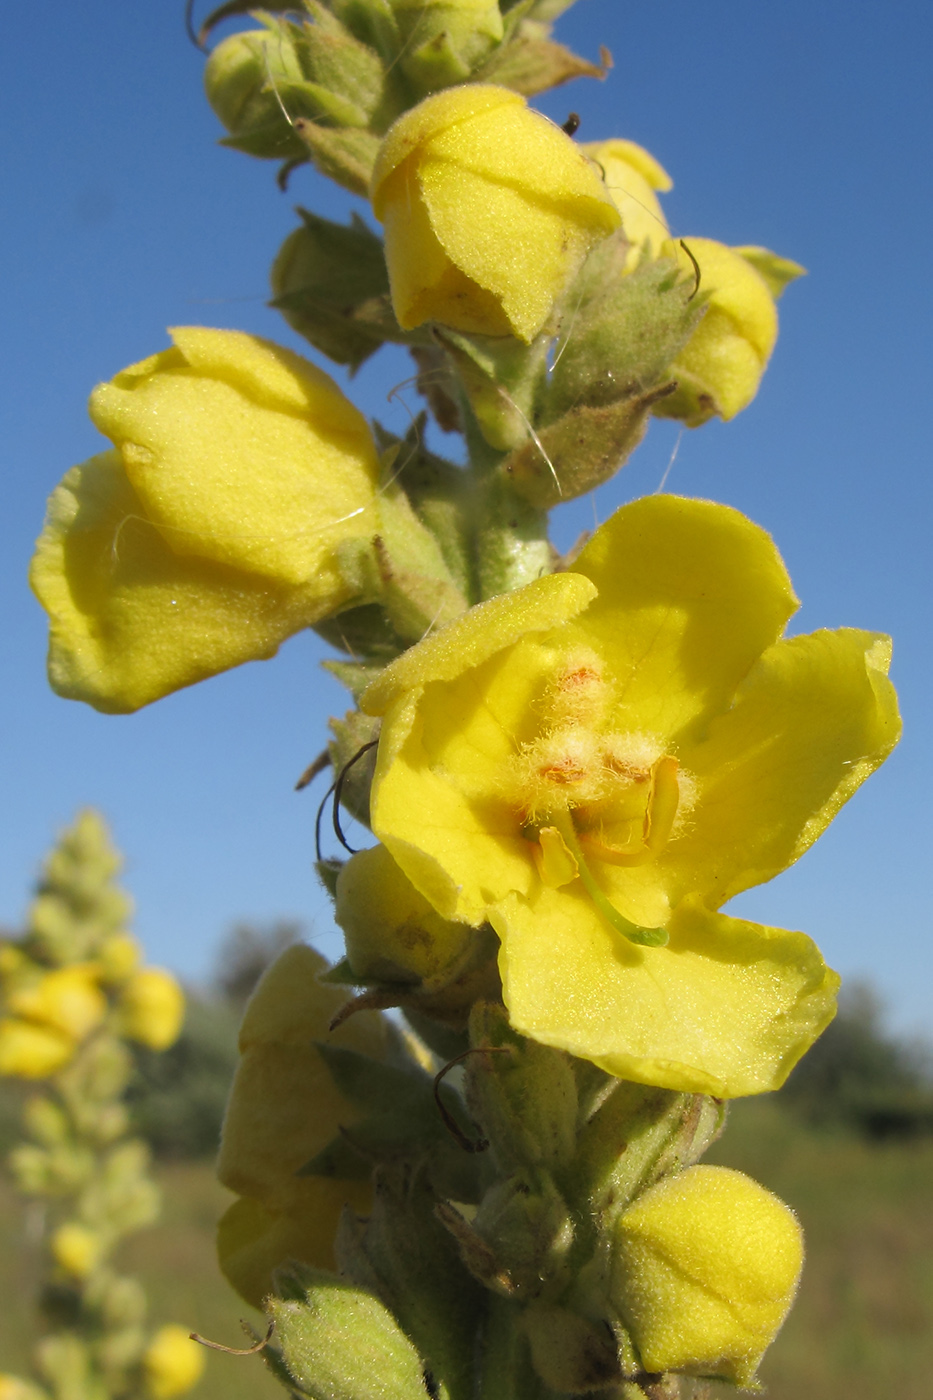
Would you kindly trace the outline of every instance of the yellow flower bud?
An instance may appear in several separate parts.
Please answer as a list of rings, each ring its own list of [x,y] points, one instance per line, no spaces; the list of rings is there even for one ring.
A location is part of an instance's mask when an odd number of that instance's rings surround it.
[[[743,1386],[752,1382],[761,1357],[779,1329],[794,1299],[803,1259],[802,1233],[793,1212],[781,1201],[742,1173],[721,1167],[697,1166],[665,1179],[644,1193],[620,1218],[614,1253],[612,1287],[614,1303],[632,1334],[645,1369],[650,1372],[677,1371],[722,1378]]]
[[[283,158],[305,154],[306,150],[291,125],[283,107],[281,89],[306,80],[288,28],[283,25],[272,29],[253,30],[229,35],[213,49],[205,66],[204,81],[206,96],[216,115],[242,148],[257,156]]]
[[[61,1031],[14,1018],[5,1018],[0,1021],[0,1076],[5,1075],[30,1079],[44,1078],[57,1072],[71,1059],[75,1049],[75,1042]]]
[[[338,878],[335,916],[345,935],[348,962],[358,977],[417,983],[442,977],[445,971],[458,965],[477,938],[476,931],[467,925],[443,919],[407,877],[384,846],[380,845],[356,853],[344,866]]]
[[[219,1180],[244,1198],[231,1206],[219,1225],[218,1253],[222,1271],[246,1300],[258,1306],[272,1287],[272,1271],[291,1257],[322,1268],[334,1268],[333,1247],[338,1218],[345,1204],[365,1213],[371,1201],[370,1181],[298,1176],[298,1172],[360,1114],[339,1092],[313,1042],[320,1039],[382,1059],[387,1051],[386,1025],[378,1013],[359,1012],[333,1033],[327,1027],[346,999],[346,991],[318,980],[328,963],[310,947],[298,944],[287,949],[264,973],[246,1009],[240,1033],[241,1057],[228,1101],[217,1168]]]
[[[7,997],[7,1008],[15,1015],[56,1029],[76,1040],[81,1040],[103,1020],[107,1009],[107,1003],[97,984],[97,969],[95,964],[77,964],[45,973],[36,980],[23,983],[11,990]]]
[[[353,592],[338,568],[336,552],[341,541],[373,533],[378,464],[376,448],[365,419],[326,374],[292,352],[248,334],[186,327],[173,331],[174,348],[127,369],[92,394],[90,416],[116,447],[71,470],[53,494],[32,567],[30,582],[51,619],[49,676],[56,691],[109,712],[129,712],[165,694],[251,659],[271,657],[286,637],[337,610]]]
[[[56,1262],[70,1275],[78,1279],[84,1279],[92,1273],[100,1261],[104,1251],[104,1242],[97,1232],[78,1222],[66,1222],[55,1230],[50,1241],[51,1252]]]
[[[401,327],[409,330],[431,319],[465,332],[500,336],[511,334],[528,343],[536,336],[590,249],[619,225],[619,214],[592,165],[559,127],[530,109],[519,94],[494,85],[463,85],[438,92],[399,118],[388,131],[377,158],[370,190],[375,213],[385,226],[386,252],[393,305]]]
[[[689,427],[699,426],[716,414],[729,421],[753,400],[777,337],[778,321],[774,298],[765,279],[740,252],[712,240],[692,237],[684,240],[700,268],[700,291],[710,296],[703,318],[670,369],[670,375],[678,381],[678,390],[656,404],[655,415],[680,419]],[[686,274],[694,275],[693,265],[681,246],[670,241],[661,248],[664,255],[677,258]]]
[[[119,933],[107,937],[97,949],[96,958],[101,980],[108,984],[123,982],[135,971],[141,960],[142,950],[137,940],[128,934]]]
[[[359,1114],[340,1094],[313,1042],[320,1039],[381,1058],[386,1052],[385,1024],[375,1012],[357,1013],[334,1033],[328,1031],[329,1022],[347,999],[346,991],[317,980],[328,964],[313,949],[300,944],[289,947],[263,975],[247,1007],[240,1033],[241,1057],[228,1101],[217,1170],[220,1181],[238,1194],[253,1197],[271,1210],[287,1209],[302,1197],[305,1181],[295,1174],[337,1135],[340,1125],[349,1126]]]
[[[673,182],[662,166],[645,149],[634,142],[620,139],[612,139],[602,142],[586,144],[581,147],[601,169],[606,187],[622,218],[622,229],[630,246],[625,265],[625,271],[633,270],[644,254],[652,258],[658,257],[669,235],[667,223],[655,191],[665,192],[671,189]]]
[[[146,967],[133,974],[123,985],[118,1003],[119,1021],[122,1034],[156,1051],[165,1050],[175,1042],[181,1029],[184,1017],[185,1001],[182,990],[175,978],[169,972],[153,967]]]
[[[323,1269],[336,1270],[334,1244],[340,1215],[346,1205],[364,1216],[371,1208],[372,1192],[369,1181],[349,1181],[311,1177],[300,1179],[291,1207],[280,1210],[270,1209],[254,1198],[243,1197],[233,1203],[218,1222],[217,1249],[221,1271],[243,1299],[259,1309],[273,1288],[273,1271],[290,1259]]]
[[[204,1369],[204,1350],[199,1344],[191,1340],[187,1329],[176,1324],[168,1324],[158,1329],[143,1356],[146,1393],[154,1400],[168,1400],[189,1390],[198,1382]]]

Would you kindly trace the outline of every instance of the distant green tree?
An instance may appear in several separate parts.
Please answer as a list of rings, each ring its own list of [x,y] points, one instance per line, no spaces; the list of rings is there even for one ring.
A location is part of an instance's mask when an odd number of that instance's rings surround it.
[[[814,1124],[845,1126],[871,1138],[901,1137],[933,1132],[933,1079],[928,1051],[891,1036],[884,1030],[882,1001],[872,987],[864,983],[855,983],[842,994],[839,1014],[795,1069],[780,1094],[788,1105]]]

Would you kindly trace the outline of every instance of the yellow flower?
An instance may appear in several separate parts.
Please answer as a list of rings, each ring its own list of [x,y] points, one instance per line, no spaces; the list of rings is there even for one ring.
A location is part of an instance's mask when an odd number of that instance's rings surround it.
[[[501,336],[511,334],[528,343],[537,335],[589,250],[619,224],[619,215],[592,165],[559,127],[529,108],[517,93],[491,85],[457,86],[431,96],[393,123],[379,151],[371,185],[374,212],[383,223],[393,306],[400,325],[409,330],[431,319],[461,331]]]
[[[621,1217],[614,1249],[612,1286],[614,1303],[633,1336],[646,1372],[676,1371],[723,1378],[743,1387],[753,1383],[758,1363],[780,1327],[793,1301],[803,1260],[802,1234],[794,1213],[776,1197],[740,1172],[715,1166],[697,1166],[663,1180],[643,1194]]]
[[[154,1400],[169,1400],[190,1390],[200,1380],[204,1367],[204,1350],[199,1344],[191,1340],[187,1329],[176,1324],[167,1324],[157,1330],[143,1356],[143,1364],[146,1392]]]
[[[553,575],[480,605],[393,662],[362,696],[364,711],[384,716],[372,797],[372,827],[412,881],[444,918],[491,922],[499,935],[504,1000],[516,1029],[635,1081],[728,1097],[774,1089],[832,1016],[836,981],[805,934],[761,926],[715,912],[734,894],[774,876],[799,857],[895,743],[900,730],[885,638],[852,629],[781,639],[796,602],[783,563],[767,534],[728,506],[658,495],[624,506],[595,535],[568,573]]]
[[[146,967],[132,974],[122,986],[118,1003],[119,1026],[122,1034],[156,1051],[164,1050],[173,1044],[179,1035],[184,1018],[185,1003],[184,994],[176,979],[169,972],[153,967]]]
[[[774,298],[766,280],[739,251],[709,239],[691,237],[684,239],[700,270],[700,291],[709,294],[707,309],[695,331],[670,368],[670,376],[678,381],[678,390],[655,405],[655,415],[680,419],[690,427],[699,426],[717,413],[726,421],[734,417],[753,400],[777,338],[778,320]],[[695,268],[681,246],[671,241],[662,247],[662,254],[678,259],[684,272],[694,276]]]
[[[0,1400],[47,1400],[46,1392],[33,1383],[8,1373],[0,1373]]]
[[[71,470],[53,494],[31,569],[31,584],[51,618],[49,673],[55,690],[109,712],[129,712],[169,692],[246,661],[270,657],[287,636],[337,610],[351,593],[337,566],[336,549],[344,539],[371,534],[378,467],[376,448],[364,418],[327,375],[294,353],[247,334],[188,327],[173,331],[174,348],[131,367],[94,391],[89,406],[94,422],[116,447]]]
[[[4,1075],[32,1079],[44,1078],[55,1073],[69,1061],[74,1053],[75,1043],[71,1037],[53,1028],[10,1017],[0,1018],[0,1076]]]
[[[624,270],[631,271],[645,255],[656,259],[669,236],[667,223],[655,191],[666,192],[672,188],[672,180],[660,163],[643,148],[634,142],[620,139],[612,139],[602,142],[585,144],[580,148],[601,168],[606,187],[622,218],[622,229],[630,246]]]
[[[101,980],[107,983],[122,983],[137,969],[142,957],[142,950],[137,940],[127,933],[117,933],[108,936],[97,949],[95,960],[99,969]]]
[[[97,967],[93,964],[77,964],[44,973],[35,980],[26,981],[10,990],[6,999],[7,1008],[14,1015],[52,1028],[77,1041],[82,1039],[99,1025],[106,1014],[107,1002],[97,984]]]
[[[340,1212],[345,1204],[364,1212],[372,1199],[369,1182],[296,1175],[337,1135],[340,1126],[349,1126],[359,1115],[337,1089],[313,1041],[323,1039],[382,1059],[386,1051],[386,1025],[376,1013],[358,1013],[331,1035],[327,1025],[346,1000],[346,992],[317,980],[328,964],[308,946],[296,945],[286,950],[264,974],[246,1009],[240,1035],[241,1056],[227,1105],[217,1170],[221,1182],[244,1199],[233,1203],[218,1225],[218,1252],[222,1271],[244,1298],[258,1306],[272,1288],[272,1269],[292,1257],[322,1268],[334,1268],[333,1243]]]
[[[50,1244],[53,1257],[66,1272],[76,1278],[83,1279],[94,1271],[101,1259],[104,1251],[104,1242],[97,1232],[78,1222],[66,1222],[57,1228],[51,1238]]]

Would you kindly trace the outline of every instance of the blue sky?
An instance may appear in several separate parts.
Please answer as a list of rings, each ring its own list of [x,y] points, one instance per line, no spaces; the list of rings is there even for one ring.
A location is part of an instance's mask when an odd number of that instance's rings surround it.
[[[582,116],[581,139],[627,136],[649,147],[675,178],[665,205],[676,233],[767,245],[807,265],[810,275],[784,296],[780,343],[756,402],[734,422],[682,434],[666,489],[728,501],[770,529],[782,550],[804,604],[794,630],[850,624],[892,632],[907,734],[900,749],[796,868],[733,906],[753,918],[808,930],[844,975],[871,975],[901,1029],[927,1028],[933,964],[928,882],[933,751],[931,728],[929,355],[931,314],[931,125],[927,92],[932,12],[915,0],[859,7],[837,0],[759,4],[581,0],[559,23],[557,36],[591,57],[606,43],[616,63],[606,84],[577,82],[539,104],[561,122],[572,108]],[[24,578],[47,495],[67,468],[102,446],[84,410],[92,384],[164,345],[168,324],[241,327],[302,347],[266,301],[268,265],[301,203],[338,218],[354,201],[304,169],[284,197],[274,186],[274,166],[216,147],[219,128],[201,94],[201,58],[184,37],[181,0],[84,0],[37,19],[22,5],[5,15],[1,89],[5,195],[0,219],[4,340],[2,442],[5,503],[0,571],[6,641],[0,719],[4,803],[0,844],[0,922],[21,919],[40,857],[57,831],[83,803],[102,808],[127,859],[126,881],[138,905],[136,925],[152,956],[192,977],[205,973],[223,930],[236,918],[298,917],[333,952],[332,921],[312,871],[315,792],[293,793],[293,781],[322,745],[327,714],[344,708],[343,692],[317,668],[325,648],[308,634],[292,639],[274,661],[248,665],[126,718],[105,717],[51,695],[44,682],[45,625]],[[657,489],[679,437],[673,424],[657,424],[627,469],[594,496],[559,511],[554,536],[564,544],[623,500]],[[411,371],[402,352],[383,353],[357,376],[350,391],[365,411],[403,428],[407,410],[386,397]]]

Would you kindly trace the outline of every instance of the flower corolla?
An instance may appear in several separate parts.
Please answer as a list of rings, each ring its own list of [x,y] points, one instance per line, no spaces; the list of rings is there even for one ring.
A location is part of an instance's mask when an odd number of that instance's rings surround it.
[[[652,258],[658,257],[669,236],[668,225],[655,191],[666,192],[674,186],[671,178],[657,160],[645,149],[633,141],[613,138],[602,142],[584,144],[581,148],[602,170],[606,188],[621,215],[623,232],[629,245],[624,270],[631,271],[645,255]]]
[[[832,1016],[837,982],[809,937],[718,913],[728,898],[779,873],[801,855],[895,743],[900,729],[895,694],[887,678],[889,639],[854,629],[781,636],[797,604],[785,568],[769,536],[735,510],[714,503],[657,495],[626,505],[600,528],[567,573],[551,575],[480,605],[394,661],[361,697],[364,711],[384,715],[371,804],[373,829],[411,880],[444,918],[491,924],[499,935],[503,998],[516,1029],[634,1081],[728,1097],[775,1089]]]
[[[492,85],[468,84],[436,93],[399,118],[388,131],[377,158],[370,190],[375,215],[383,222],[392,301],[400,326],[409,330],[431,320],[464,332],[534,340],[591,248],[619,225],[620,217],[595,168],[559,127],[529,107],[518,93]]]
[[[308,946],[296,945],[286,950],[263,975],[246,1009],[239,1040],[241,1054],[226,1111],[217,1170],[221,1182],[239,1195],[219,1222],[217,1244],[221,1269],[240,1295],[257,1307],[272,1289],[273,1270],[291,1258],[321,1268],[334,1268],[334,1240],[340,1214],[345,1204],[364,1212],[372,1200],[369,1179],[344,1179],[298,1174],[336,1135],[340,1126],[350,1126],[359,1113],[339,1092],[314,1042],[321,1039],[383,1059],[386,1049],[386,1024],[375,1013],[361,1012],[330,1035],[327,1026],[346,999],[345,993],[318,980],[328,964]]]
[[[130,712],[172,691],[251,659],[272,657],[284,638],[338,610],[353,592],[338,568],[337,549],[344,540],[371,535],[379,465],[376,447],[365,419],[324,372],[289,350],[240,332],[184,327],[172,332],[174,347],[129,368],[95,390],[89,404],[92,420],[115,446],[70,471],[52,495],[31,570],[31,584],[51,619],[49,674],[54,690],[106,712]]]

